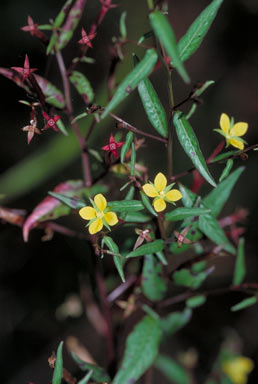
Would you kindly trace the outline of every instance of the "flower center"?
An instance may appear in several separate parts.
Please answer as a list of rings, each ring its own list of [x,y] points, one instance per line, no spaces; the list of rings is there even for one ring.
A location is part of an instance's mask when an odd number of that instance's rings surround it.
[[[165,192],[163,191],[160,191],[159,193],[161,198],[162,196],[162,199],[165,195]]]
[[[116,148],[116,144],[112,143],[110,145],[110,150],[115,150]]]
[[[53,119],[49,119],[48,121],[48,125],[51,126],[55,125],[55,121]]]
[[[97,218],[103,218],[104,216],[104,214],[102,210],[101,212],[97,212],[96,214]]]

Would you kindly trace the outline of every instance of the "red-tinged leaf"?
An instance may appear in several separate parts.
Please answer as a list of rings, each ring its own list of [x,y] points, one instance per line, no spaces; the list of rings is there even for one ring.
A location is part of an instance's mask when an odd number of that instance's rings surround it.
[[[46,97],[46,102],[60,109],[64,109],[65,103],[64,97],[61,91],[57,88],[50,82],[46,79],[40,76],[35,74],[34,76],[45,97]]]
[[[28,242],[29,233],[31,229],[36,227],[43,218],[59,206],[63,205],[59,200],[51,196],[48,196],[38,205],[36,207],[33,211],[27,218],[23,226],[23,237],[25,242]],[[54,188],[54,192],[64,194],[75,195],[78,190],[82,189],[83,185],[82,181],[69,181],[60,184]],[[70,208],[64,205],[64,210],[61,212],[59,212],[59,216],[70,213]]]
[[[30,91],[29,87],[22,82],[22,77],[17,71],[7,68],[0,67],[0,73],[8,79],[13,81],[16,85],[26,90],[27,93],[30,93]]]
[[[0,207],[0,219],[11,224],[15,225],[22,226],[22,225],[24,221],[24,217],[26,212],[23,210],[12,209],[3,207]]]

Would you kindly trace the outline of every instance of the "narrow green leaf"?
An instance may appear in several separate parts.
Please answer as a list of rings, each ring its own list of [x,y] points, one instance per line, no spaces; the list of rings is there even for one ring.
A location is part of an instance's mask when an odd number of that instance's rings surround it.
[[[68,131],[67,131],[65,126],[61,119],[59,119],[56,123],[57,126],[60,131],[66,136],[68,136]]]
[[[188,287],[194,289],[198,289],[206,279],[209,273],[209,270],[201,272],[197,274],[193,274],[187,269],[183,268],[178,271],[174,272],[173,275],[174,283],[181,286]]]
[[[92,370],[90,371],[86,374],[84,378],[83,378],[77,383],[80,384],[87,384],[92,376],[93,372]]]
[[[244,242],[245,244],[244,238],[240,238],[237,251],[237,255],[234,272],[233,283],[234,285],[238,285],[242,283],[244,279],[246,272],[245,262],[244,247]]]
[[[179,53],[174,32],[167,19],[165,15],[160,12],[161,11],[156,10],[149,15],[151,25],[153,29],[155,34],[161,43],[164,47],[167,53],[170,57],[173,63],[173,65],[177,70],[180,75],[186,83],[190,83],[190,79],[184,67],[181,59]]]
[[[101,116],[101,119],[103,119],[122,101],[131,93],[144,78],[149,76],[153,69],[156,63],[158,58],[157,53],[152,49],[148,49],[144,57],[140,62],[125,78],[118,87],[113,97],[107,106],[106,106],[105,110]]]
[[[160,320],[161,326],[165,334],[165,336],[172,335],[185,326],[190,320],[192,316],[192,310],[189,308],[184,308],[186,309],[182,312],[173,312],[167,315],[167,316]]]
[[[154,128],[159,134],[165,138],[169,137],[168,136],[168,126],[167,122],[166,113],[163,106],[160,101],[158,96],[150,80],[146,78],[139,83],[138,87],[138,91],[144,108],[148,118],[150,122]]]
[[[121,163],[124,163],[125,156],[126,154],[129,150],[133,140],[134,135],[133,132],[129,131],[126,136],[126,139],[124,144],[121,149],[121,155],[120,153]]]
[[[192,297],[187,300],[186,299],[186,303],[187,307],[191,308],[195,308],[200,306],[204,304],[206,301],[206,297],[202,295],[197,295],[199,296]]]
[[[197,98],[211,85],[215,83],[213,80],[209,80],[211,81],[206,81],[201,87],[196,89],[194,93],[192,94],[191,99]],[[189,120],[196,110],[197,108],[197,104],[198,103],[194,102],[191,107],[189,111],[186,116],[186,119]]]
[[[164,241],[160,239],[156,240],[155,240],[152,242],[146,243],[142,245],[128,254],[126,257],[127,258],[141,256],[147,255],[153,253],[159,252],[163,250],[165,246]]]
[[[125,277],[124,277],[122,256],[114,255],[113,258],[115,265],[121,278],[122,282],[125,282]],[[120,254],[119,249],[117,245],[111,237],[105,236],[103,239],[107,247],[115,254]]]
[[[233,165],[233,161],[232,159],[228,159],[225,167],[219,179],[219,182],[221,182],[226,178],[227,178],[231,170]]]
[[[215,217],[210,214],[200,215],[198,225],[200,230],[212,241],[216,244],[219,245],[223,246],[224,249],[229,252],[233,254],[235,254],[235,249],[232,245],[228,240],[225,234]]]
[[[158,215],[156,211],[154,209],[150,202],[148,197],[146,196],[144,192],[140,191],[141,198],[144,205],[147,210],[153,215],[157,217]]]
[[[77,71],[73,71],[70,76],[69,79],[70,81],[76,89],[77,91],[82,97],[85,103],[86,104],[91,103],[94,99],[94,93],[90,83],[88,79],[82,73]]]
[[[163,265],[168,265],[168,263],[165,257],[163,252],[161,251],[155,253],[157,257]]]
[[[194,273],[198,273],[204,271],[206,267],[206,263],[207,265],[206,261],[200,261],[195,263],[194,263],[191,268],[192,272]]]
[[[57,350],[57,354],[56,359],[54,371],[53,373],[52,384],[61,384],[62,379],[63,375],[63,361],[62,354],[63,344],[63,340],[59,345]]]
[[[231,311],[235,312],[236,311],[244,309],[257,303],[257,297],[255,296],[251,297],[250,297],[243,300],[237,304],[231,307]]]
[[[82,371],[92,371],[91,379],[98,383],[109,382],[111,381],[109,376],[102,367],[86,362],[81,359],[73,352],[71,354],[73,359],[77,364]]]
[[[166,285],[162,277],[162,269],[161,265],[152,253],[144,256],[144,262],[142,276],[142,284],[143,292],[147,298],[153,301],[157,301],[161,300],[164,296],[166,292]]]
[[[162,333],[161,330],[159,320],[147,315],[139,322],[128,337],[127,339],[125,351],[122,363],[120,368],[112,382],[114,384],[126,384],[136,382],[139,378],[152,364],[157,355]]]
[[[124,218],[122,219],[126,222],[129,223],[133,222],[134,223],[145,223],[150,221],[151,219],[151,217],[150,216],[140,212],[128,212]]]
[[[182,194],[182,199],[183,205],[187,208],[192,208],[196,200],[197,196],[196,194],[180,183],[179,185],[179,189]]]
[[[197,216],[199,216],[203,214],[206,214],[210,212],[210,210],[203,208],[189,208],[179,207],[181,208],[177,208],[174,210],[165,214],[165,216],[166,220],[171,221],[178,221],[183,220],[186,218]]]
[[[135,200],[125,200],[123,201],[112,201],[108,203],[108,207],[110,208],[110,211],[119,212],[132,212],[139,211],[144,209],[144,207],[141,201]]]
[[[213,0],[196,19],[189,28],[185,35],[179,40],[178,47],[179,55],[182,61],[187,60],[199,47],[208,30],[216,15],[221,4],[222,4],[223,0]]]
[[[127,31],[125,21],[127,13],[125,10],[121,15],[120,20],[120,33],[122,38],[125,39],[126,39],[127,35]]]
[[[61,91],[54,85],[46,79],[36,74],[34,74],[34,76],[45,97],[46,97],[46,102],[51,105],[52,105],[57,108],[62,109],[65,107],[65,102],[64,97]]]
[[[218,162],[227,158],[231,156],[232,156],[238,152],[239,151],[234,150],[236,151],[233,150],[231,151],[230,151],[220,154],[211,160],[211,164],[212,163]]]
[[[216,184],[211,175],[209,171],[205,160],[200,149],[198,141],[196,136],[192,128],[189,123],[181,112],[177,111],[174,115],[173,119],[179,141],[181,145],[186,153],[190,158],[196,168],[200,173],[206,180],[208,182],[214,187],[216,187]]]
[[[133,176],[135,172],[135,168],[136,156],[135,146],[133,142],[131,145],[131,154],[130,169],[131,176]]]
[[[213,215],[216,216],[218,215],[231,194],[233,188],[238,179],[244,170],[246,168],[242,167],[240,167],[234,171],[228,178],[223,181],[204,198],[203,200],[204,206],[210,209],[211,209]]]
[[[154,34],[152,30],[150,31],[149,31],[143,34],[138,40],[137,44],[139,45],[143,43],[144,41],[145,40],[151,37],[153,37]]]
[[[181,365],[177,363],[172,359],[164,355],[159,355],[155,361],[155,367],[159,369],[165,376],[175,384],[191,384],[191,380],[188,374],[186,369],[184,369]]]
[[[84,200],[80,200],[72,198],[73,197],[66,196],[62,194],[57,193],[50,191],[49,190],[48,194],[53,197],[54,197],[63,203],[67,206],[73,209],[79,209],[85,206],[86,204]]]

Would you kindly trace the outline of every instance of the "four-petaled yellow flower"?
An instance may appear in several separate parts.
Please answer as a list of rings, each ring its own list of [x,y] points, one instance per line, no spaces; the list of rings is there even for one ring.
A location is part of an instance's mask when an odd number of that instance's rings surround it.
[[[167,180],[163,173],[158,173],[155,178],[154,180],[154,184],[152,183],[148,183],[146,184],[142,187],[145,194],[150,197],[154,198],[153,202],[154,208],[156,212],[160,212],[166,209],[166,202],[173,203],[181,199],[182,195],[180,191],[176,189],[171,189],[174,183],[168,186],[167,185]]]
[[[235,124],[234,125],[234,120],[233,118],[229,119],[228,115],[224,113],[222,113],[220,119],[220,125],[221,129],[215,129],[217,132],[224,136],[226,140],[227,146],[231,145],[241,150],[244,148],[244,142],[246,145],[246,142],[241,138],[240,137],[244,135],[246,132],[248,128],[248,124],[244,122],[239,122]]]
[[[223,371],[231,380],[234,384],[246,384],[247,382],[247,375],[251,372],[254,367],[253,361],[250,359],[246,357],[240,356],[238,356],[225,362],[222,367]]]
[[[112,226],[118,223],[118,219],[116,213],[109,211],[109,208],[107,206],[107,202],[105,198],[102,194],[98,194],[94,197],[94,201],[91,200],[93,207],[89,206],[82,207],[79,211],[79,213],[82,218],[86,220],[90,220],[89,224],[89,233],[93,235],[102,230],[104,224],[109,230],[109,225]]]

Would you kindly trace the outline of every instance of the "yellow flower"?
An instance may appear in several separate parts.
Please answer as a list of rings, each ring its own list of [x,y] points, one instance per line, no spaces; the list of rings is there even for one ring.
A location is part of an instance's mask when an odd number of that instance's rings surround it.
[[[244,148],[244,143],[247,143],[241,138],[240,137],[242,136],[246,133],[248,128],[248,124],[244,122],[239,122],[235,124],[234,125],[234,120],[233,118],[229,119],[228,115],[224,113],[222,113],[220,119],[220,125],[221,129],[215,129],[217,132],[224,136],[226,140],[227,146],[231,145],[241,150]]]
[[[176,189],[171,189],[174,183],[168,186],[167,185],[167,180],[163,173],[158,173],[155,178],[154,180],[154,184],[152,183],[148,183],[146,184],[142,187],[145,194],[150,197],[154,198],[153,202],[154,208],[156,212],[160,212],[166,209],[166,202],[173,203],[181,199],[182,195],[180,191]]]
[[[79,214],[82,218],[86,220],[90,220],[89,224],[89,233],[93,235],[94,234],[102,230],[104,224],[109,229],[109,225],[112,226],[118,223],[118,219],[116,213],[109,211],[109,208],[107,206],[107,202],[105,198],[102,194],[98,194],[94,197],[94,201],[91,200],[93,207],[89,206],[84,207],[79,210]]]
[[[225,362],[222,367],[223,371],[231,380],[234,384],[246,384],[247,382],[247,375],[251,372],[254,367],[253,361],[250,359],[246,357],[240,356],[238,356]]]

